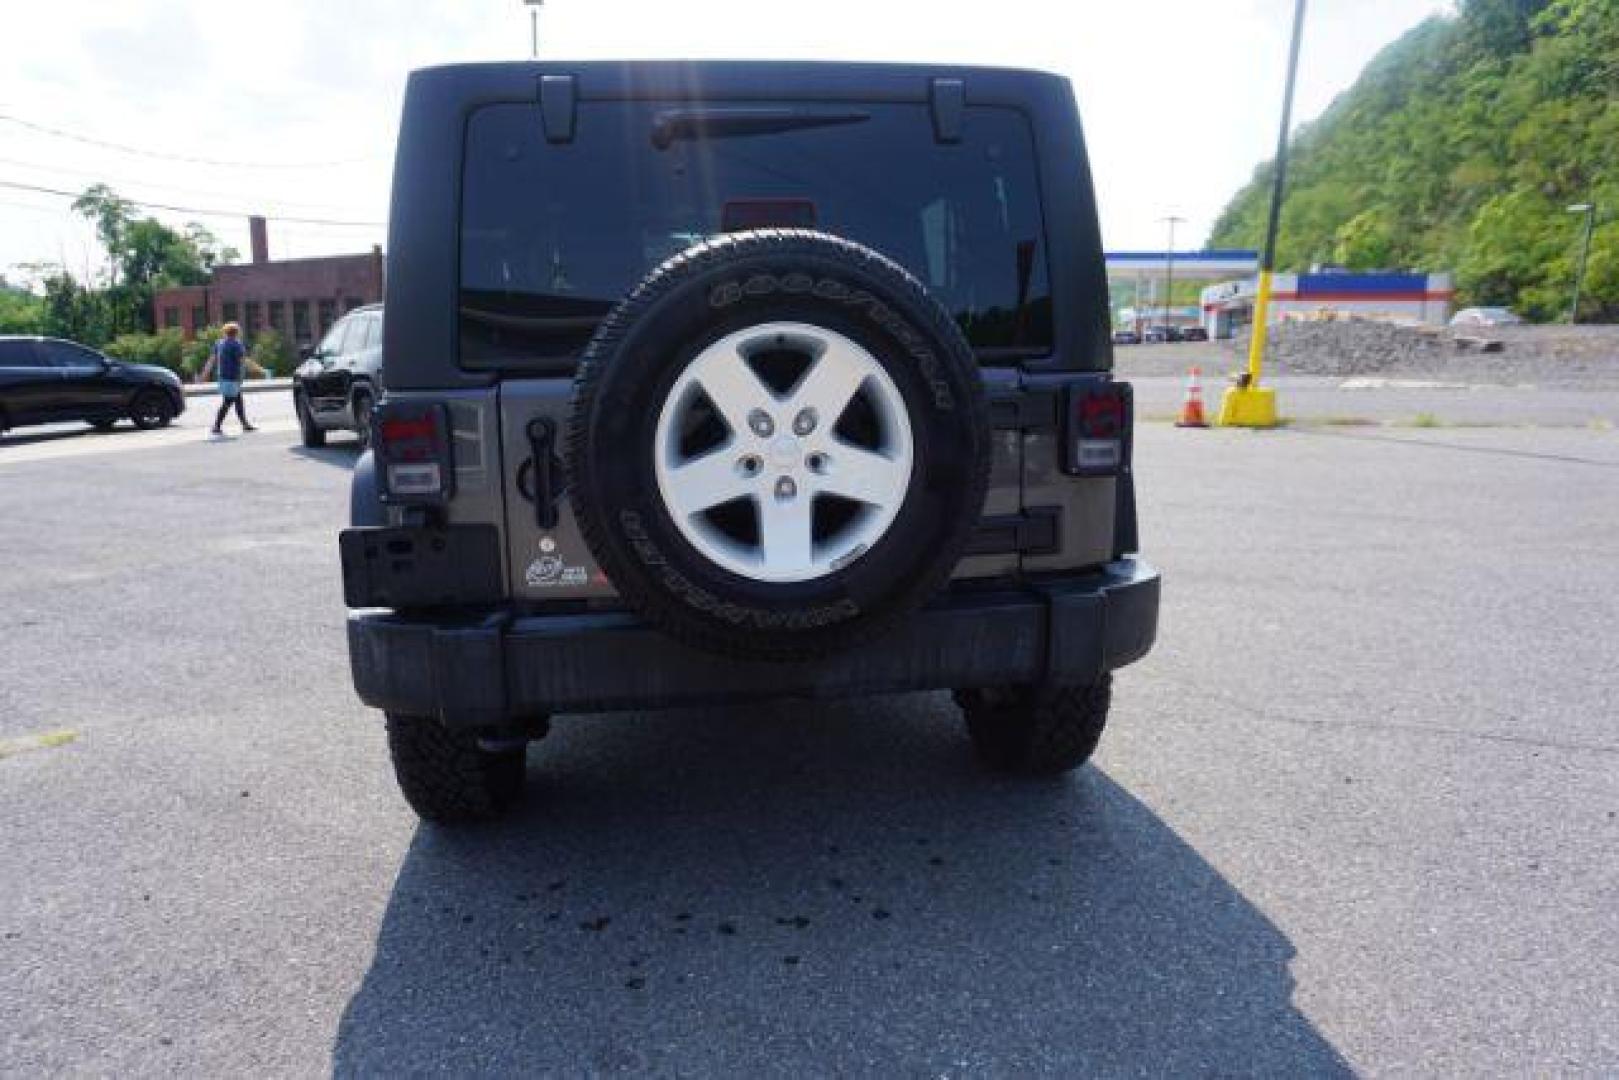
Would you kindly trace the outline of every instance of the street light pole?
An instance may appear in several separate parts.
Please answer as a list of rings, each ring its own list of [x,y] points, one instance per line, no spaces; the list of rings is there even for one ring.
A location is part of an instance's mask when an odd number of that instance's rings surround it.
[[[1171,307],[1172,303],[1175,230],[1176,224],[1185,222],[1186,218],[1170,215],[1159,220],[1167,222],[1169,231],[1166,270],[1166,286],[1163,310],[1163,325],[1167,342]]]
[[[1223,426],[1272,427],[1276,422],[1274,390],[1260,387],[1263,354],[1268,333],[1268,316],[1278,232],[1285,188],[1292,109],[1307,0],[1296,0],[1295,5],[1278,145],[1274,166],[1273,186],[1255,304],[1247,370],[1238,378],[1237,385],[1227,390],[1223,399],[1219,422]]]
[[[524,0],[525,5],[529,7],[531,16],[531,59],[538,59],[538,19],[539,9],[543,4],[543,0]]]
[[[1594,228],[1596,205],[1592,203],[1582,203],[1567,207],[1568,212],[1585,214],[1585,224],[1581,252],[1578,262],[1568,320],[1571,325],[1577,323],[1579,305]]]

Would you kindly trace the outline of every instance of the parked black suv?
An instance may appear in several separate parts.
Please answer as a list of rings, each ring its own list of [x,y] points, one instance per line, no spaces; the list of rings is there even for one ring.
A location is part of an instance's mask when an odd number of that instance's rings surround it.
[[[179,377],[164,368],[112,360],[95,350],[73,342],[53,338],[0,336],[0,432],[20,426],[75,421],[87,422],[100,429],[109,429],[126,416],[140,429],[163,427],[185,410],[185,399]]]
[[[382,304],[358,307],[342,317],[314,348],[306,350],[293,376],[294,405],[304,446],[313,447],[324,446],[328,430],[356,431],[362,446],[370,444],[373,407],[382,394]]]
[[[384,357],[388,388],[354,478],[351,527],[341,537],[352,671],[361,699],[386,711],[391,752],[405,798],[427,819],[492,817],[519,795],[527,742],[545,734],[551,715],[789,694],[821,696],[952,688],[974,745],[990,767],[1034,775],[1073,769],[1092,754],[1108,715],[1111,671],[1143,656],[1155,640],[1159,576],[1137,557],[1129,385],[1113,381],[1106,281],[1085,151],[1070,85],[1051,74],[970,68],[786,63],[551,63],[456,66],[415,73],[409,83],[395,168]]]

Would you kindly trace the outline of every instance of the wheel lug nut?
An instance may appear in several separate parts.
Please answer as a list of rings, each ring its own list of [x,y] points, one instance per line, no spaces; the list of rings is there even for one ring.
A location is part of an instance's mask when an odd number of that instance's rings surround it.
[[[797,485],[790,477],[782,476],[777,481],[775,487],[775,494],[778,499],[790,499],[796,496]]]
[[[816,411],[813,407],[806,407],[799,412],[793,422],[793,431],[799,436],[805,436],[811,434],[815,429],[818,418]]]
[[[748,416],[748,423],[750,428],[756,436],[763,438],[769,438],[774,433],[774,424],[769,415],[763,409],[753,409]]]

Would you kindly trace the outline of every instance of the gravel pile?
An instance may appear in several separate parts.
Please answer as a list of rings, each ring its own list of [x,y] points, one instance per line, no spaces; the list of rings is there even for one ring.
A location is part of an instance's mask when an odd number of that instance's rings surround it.
[[[1291,322],[1272,327],[1266,359],[1279,370],[1292,374],[1344,377],[1379,374],[1395,369],[1409,370],[1415,367],[1427,367],[1452,356],[1456,346],[1438,334],[1382,322],[1355,320],[1326,322]],[[1246,354],[1247,336],[1240,340],[1240,350]]]
[[[1275,373],[1337,377],[1375,376],[1475,383],[1598,389],[1619,389],[1619,326],[1532,326],[1442,331],[1363,320],[1287,323],[1272,328],[1266,360]],[[1239,357],[1247,355],[1247,335],[1226,344]],[[1479,345],[1481,340],[1495,343],[1488,352]]]

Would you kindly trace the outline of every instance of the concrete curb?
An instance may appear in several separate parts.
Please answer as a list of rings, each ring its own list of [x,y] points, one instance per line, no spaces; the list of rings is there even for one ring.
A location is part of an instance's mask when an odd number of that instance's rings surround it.
[[[243,393],[258,393],[288,390],[293,386],[291,378],[274,378],[270,379],[246,379],[242,384]],[[183,387],[185,396],[190,397],[217,395],[219,391],[217,382],[206,383],[187,384]]]

